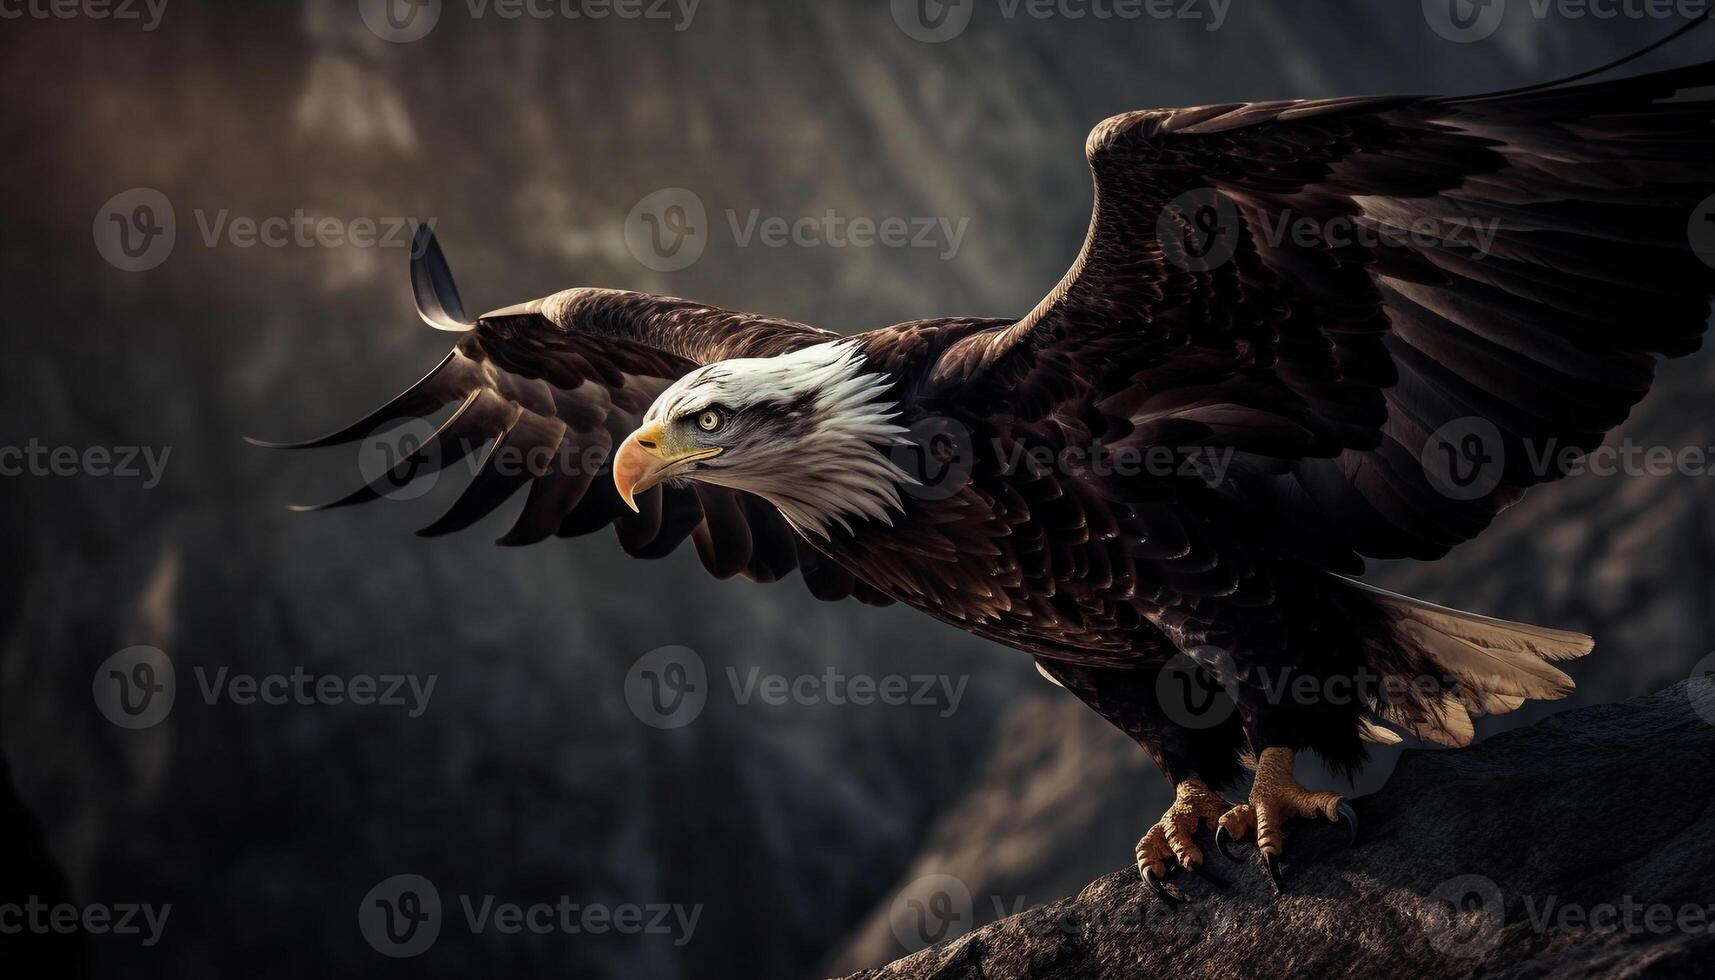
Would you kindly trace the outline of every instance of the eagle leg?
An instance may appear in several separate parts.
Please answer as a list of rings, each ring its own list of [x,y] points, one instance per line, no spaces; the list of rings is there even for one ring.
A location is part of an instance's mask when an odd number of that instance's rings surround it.
[[[1175,801],[1138,842],[1135,853],[1140,875],[1155,893],[1170,905],[1182,904],[1188,899],[1162,883],[1171,867],[1177,866],[1191,871],[1216,887],[1225,887],[1227,882],[1204,871],[1201,867],[1205,856],[1194,839],[1200,828],[1215,826],[1219,819],[1234,808],[1199,779],[1188,778],[1179,782],[1175,790]]]
[[[1259,757],[1249,802],[1233,807],[1218,818],[1217,845],[1227,857],[1238,859],[1227,847],[1231,841],[1244,839],[1254,830],[1264,866],[1277,892],[1284,891],[1279,870],[1284,824],[1292,818],[1321,816],[1331,821],[1347,822],[1350,842],[1356,842],[1358,823],[1355,810],[1336,793],[1310,790],[1298,783],[1293,774],[1293,750],[1272,746],[1263,750]]]

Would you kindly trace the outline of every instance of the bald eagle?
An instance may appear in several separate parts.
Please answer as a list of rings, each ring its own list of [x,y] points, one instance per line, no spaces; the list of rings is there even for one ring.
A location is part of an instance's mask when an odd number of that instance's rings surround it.
[[[1166,899],[1169,870],[1203,864],[1197,834],[1212,828],[1223,852],[1252,835],[1277,888],[1285,824],[1298,816],[1357,822],[1339,795],[1308,790],[1293,779],[1293,753],[1309,749],[1339,771],[1362,764],[1366,741],[1470,742],[1473,716],[1567,695],[1573,682],[1554,664],[1589,652],[1590,637],[1436,606],[1359,583],[1367,558],[1434,560],[1478,534],[1532,485],[1562,477],[1577,458],[1541,447],[1595,448],[1649,390],[1657,358],[1697,350],[1715,290],[1715,258],[1695,246],[1715,188],[1715,103],[1689,94],[1715,82],[1715,61],[1662,73],[1469,97],[1375,97],[1253,103],[1132,112],[1101,121],[1085,143],[1096,196],[1087,238],[1068,274],[1025,316],[927,318],[847,337],[793,322],[617,289],[575,288],[469,319],[434,235],[421,231],[409,270],[421,317],[462,336],[428,375],[359,423],[297,447],[354,442],[397,420],[453,410],[410,457],[328,508],[376,499],[404,481],[483,450],[472,483],[425,535],[462,530],[528,487],[507,546],[613,528],[626,553],[660,558],[689,539],[710,574],[771,583],[796,571],[818,599],[902,604],[1034,657],[1041,671],[1141,744],[1175,788],[1176,802],[1137,845],[1139,873]],[[1216,684],[1235,709],[1205,724],[1177,716],[1162,696],[1165,673],[1187,667],[1200,682]],[[1216,794],[1255,770],[1247,802],[1233,805]]]

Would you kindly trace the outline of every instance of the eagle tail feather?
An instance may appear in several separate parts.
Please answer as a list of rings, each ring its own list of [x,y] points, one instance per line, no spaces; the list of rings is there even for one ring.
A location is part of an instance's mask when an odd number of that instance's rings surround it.
[[[1475,735],[1471,715],[1502,714],[1516,709],[1526,700],[1558,700],[1573,692],[1573,679],[1551,664],[1584,656],[1594,648],[1593,638],[1581,633],[1504,620],[1426,602],[1342,577],[1384,615],[1394,650],[1388,662],[1413,664],[1413,672],[1441,679],[1442,690],[1435,694],[1376,706],[1376,720],[1366,721],[1367,731],[1382,722],[1408,730],[1424,740],[1451,746],[1467,745]]]

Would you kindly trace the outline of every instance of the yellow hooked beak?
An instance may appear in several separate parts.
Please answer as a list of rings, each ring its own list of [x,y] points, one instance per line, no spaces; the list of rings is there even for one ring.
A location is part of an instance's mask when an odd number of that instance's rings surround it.
[[[624,441],[613,457],[613,478],[619,494],[628,507],[636,513],[639,509],[634,498],[667,478],[675,467],[719,455],[725,447],[706,447],[684,446],[657,423],[649,423],[640,428]]]

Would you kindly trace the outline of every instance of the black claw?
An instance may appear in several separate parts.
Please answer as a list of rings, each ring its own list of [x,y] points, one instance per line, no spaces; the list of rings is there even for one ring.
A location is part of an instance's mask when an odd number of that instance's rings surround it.
[[[1216,889],[1227,889],[1230,885],[1229,881],[1204,869],[1201,864],[1184,865],[1189,871]]]
[[[1277,895],[1285,892],[1280,873],[1278,855],[1274,853],[1263,853],[1263,860],[1266,871],[1275,889]]]
[[[1337,806],[1337,817],[1344,819],[1348,826],[1349,834],[1348,846],[1355,844],[1358,838],[1359,824],[1357,815],[1353,807],[1349,803],[1342,801]]]
[[[1175,907],[1186,904],[1189,900],[1167,888],[1160,879],[1155,876],[1153,869],[1146,867],[1142,870],[1144,880],[1160,899],[1171,907]]]
[[[1231,861],[1239,862],[1243,859],[1231,849],[1235,842],[1223,825],[1216,829],[1215,842],[1218,850]]]

